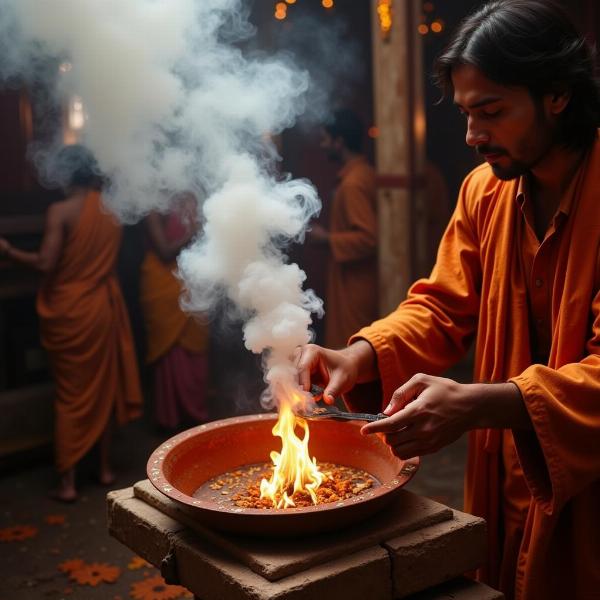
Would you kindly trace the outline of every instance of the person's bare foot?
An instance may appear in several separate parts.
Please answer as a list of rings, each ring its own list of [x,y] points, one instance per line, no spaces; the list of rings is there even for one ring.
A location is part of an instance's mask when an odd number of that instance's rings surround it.
[[[61,484],[58,487],[50,491],[49,494],[50,498],[60,502],[67,503],[73,503],[78,499],[78,495],[76,490],[74,486],[70,486]]]
[[[75,484],[75,469],[71,468],[58,476],[60,477],[58,487],[52,490],[49,495],[53,499],[62,502],[71,503],[77,500],[78,496]]]
[[[111,486],[116,481],[116,476],[114,472],[108,468],[104,468],[100,470],[98,477],[98,481],[101,485],[106,486]]]

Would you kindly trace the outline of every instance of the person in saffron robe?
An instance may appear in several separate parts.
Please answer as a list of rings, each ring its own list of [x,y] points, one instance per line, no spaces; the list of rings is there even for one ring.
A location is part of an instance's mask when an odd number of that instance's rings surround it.
[[[180,305],[182,290],[181,283],[176,274],[176,258],[182,248],[188,244],[197,232],[196,199],[188,193],[179,195],[173,211],[166,215],[151,213],[146,219],[148,247],[141,269],[141,302],[146,330],[147,352],[146,361],[153,366],[154,382],[155,413],[158,425],[167,430],[175,430],[188,418],[194,423],[206,422],[208,418],[206,398],[208,377],[208,327],[198,316],[184,313]]]
[[[478,576],[516,600],[600,599],[600,122],[600,90],[590,49],[557,5],[545,0],[499,0],[485,5],[464,21],[436,65],[437,80],[466,118],[466,140],[486,161],[465,178],[454,214],[441,241],[436,264],[429,278],[416,282],[395,312],[356,333],[345,348],[337,352],[311,344],[298,349],[297,362],[301,384],[307,390],[311,379],[325,386],[326,402],[341,393],[353,410],[378,412],[382,407],[389,418],[363,427],[363,434],[379,433],[401,459],[434,452],[469,431],[469,453],[465,483],[465,509],[488,520],[488,556]],[[476,342],[474,384],[463,384],[438,376],[465,353],[474,338]]]
[[[313,225],[307,235],[309,242],[327,244],[331,255],[328,271],[327,298],[328,309],[325,321],[325,344],[330,347],[343,347],[357,329],[374,321],[378,315],[376,176],[375,171],[362,153],[364,128],[359,117],[347,108],[334,112],[333,120],[323,127],[321,147],[325,150],[330,161],[342,165],[338,175],[339,182],[335,192],[331,209],[329,231],[317,223]]]
[[[48,353],[56,388],[55,413],[55,455],[60,484],[52,496],[59,500],[70,501],[76,500],[75,469],[77,464],[94,445],[98,444],[100,461],[99,482],[109,486],[115,478],[109,460],[111,421],[123,424],[141,414],[142,399],[134,347],[128,317],[115,272],[115,266],[121,238],[121,228],[115,218],[103,207],[100,190],[101,182],[93,156],[82,146],[68,146],[59,151],[54,168],[68,178],[67,197],[48,208],[41,246],[38,252],[28,252],[15,248],[6,240],[0,238],[0,252],[13,260],[43,273],[43,281],[38,293],[37,305],[42,343]]]

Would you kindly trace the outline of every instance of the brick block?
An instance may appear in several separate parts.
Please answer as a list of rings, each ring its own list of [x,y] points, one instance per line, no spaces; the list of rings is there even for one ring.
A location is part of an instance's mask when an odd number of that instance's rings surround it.
[[[457,577],[481,564],[485,555],[486,541],[485,520],[455,510],[453,519],[387,541],[385,545],[390,552],[392,561],[392,575],[395,598],[402,598]]]
[[[172,548],[175,534],[183,530],[185,526],[131,495],[121,494],[122,490],[108,494],[108,525],[109,533],[147,561],[160,568],[161,563]]]

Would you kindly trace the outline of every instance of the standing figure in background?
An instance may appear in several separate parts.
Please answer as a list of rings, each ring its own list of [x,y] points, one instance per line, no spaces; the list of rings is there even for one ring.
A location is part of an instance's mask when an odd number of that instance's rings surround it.
[[[146,219],[146,228],[148,247],[141,269],[141,303],[146,328],[147,362],[153,366],[155,407],[156,419],[159,426],[168,430],[177,429],[183,421],[190,418],[195,423],[205,422],[208,418],[206,396],[208,377],[208,327],[197,317],[184,313],[179,304],[182,288],[181,284],[175,273],[177,255],[191,240],[197,231],[196,199],[190,194],[183,194],[177,199],[175,209],[166,215],[151,212]]]
[[[339,183],[335,191],[331,212],[329,230],[316,223],[308,233],[308,242],[328,244],[331,255],[328,276],[325,342],[328,347],[335,348],[344,347],[352,333],[375,320],[378,314],[377,216],[376,203],[376,172],[362,153],[364,127],[359,117],[351,110],[341,109],[334,113],[333,120],[323,127],[321,147],[325,150],[330,161],[342,165],[338,175]]]
[[[44,276],[37,300],[42,343],[48,352],[56,387],[55,418],[55,441],[56,467],[60,477],[59,488],[52,494],[57,500],[70,501],[76,500],[75,466],[95,444],[99,443],[100,459],[99,482],[108,486],[115,480],[109,461],[110,424],[114,415],[119,426],[140,415],[142,400],[135,352],[127,313],[115,272],[115,266],[121,240],[121,228],[114,217],[103,207],[100,193],[101,183],[94,157],[82,146],[68,146],[59,152],[55,167],[58,174],[68,174],[67,198],[48,207],[41,247],[38,252],[27,252],[13,247],[7,240],[0,238],[0,253],[24,265],[41,271]]]

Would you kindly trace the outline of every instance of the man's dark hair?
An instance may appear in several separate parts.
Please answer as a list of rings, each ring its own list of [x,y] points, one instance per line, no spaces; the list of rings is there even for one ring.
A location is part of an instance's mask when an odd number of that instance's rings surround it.
[[[333,114],[333,118],[324,125],[324,129],[334,138],[341,137],[347,149],[353,152],[358,153],[362,151],[364,132],[364,125],[361,119],[356,113],[349,109],[338,109]]]
[[[466,18],[461,24],[444,52],[436,61],[434,79],[446,97],[452,90],[452,70],[461,65],[475,66],[489,79],[501,85],[526,87],[536,102],[545,94],[569,90],[572,96],[559,121],[559,142],[570,148],[586,148],[595,140],[600,122],[600,86],[595,69],[595,53],[578,32],[562,8],[550,0],[495,0],[487,4]]]
[[[54,167],[57,171],[57,176],[63,183],[65,188],[82,187],[101,187],[102,179],[96,160],[93,154],[84,146],[75,144],[63,147],[59,151],[56,156]]]

